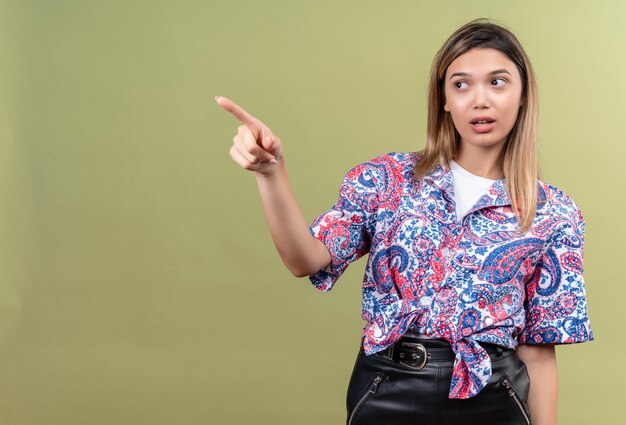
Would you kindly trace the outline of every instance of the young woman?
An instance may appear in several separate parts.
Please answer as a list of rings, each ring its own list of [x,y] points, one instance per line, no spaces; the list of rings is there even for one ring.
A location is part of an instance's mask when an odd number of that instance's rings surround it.
[[[537,160],[537,99],[535,77],[527,56],[515,36],[503,26],[478,19],[463,26],[449,37],[435,57],[430,78],[426,148],[418,152],[384,154],[347,171],[336,203],[308,226],[295,200],[288,182],[283,144],[267,126],[225,97],[216,97],[216,102],[242,122],[230,151],[233,161],[255,174],[273,240],[285,265],[295,276],[307,276],[319,290],[329,291],[348,265],[368,252],[369,256],[363,282],[363,339],[347,391],[347,424],[529,424],[556,425],[557,375],[555,345],[594,340],[587,313],[583,266],[584,217],[575,202],[557,187],[540,181]]]

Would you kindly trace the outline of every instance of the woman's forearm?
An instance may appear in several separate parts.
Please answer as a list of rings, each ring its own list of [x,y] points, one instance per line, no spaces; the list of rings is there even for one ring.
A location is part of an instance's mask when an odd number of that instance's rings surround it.
[[[532,420],[532,425],[557,425],[558,380],[558,376],[555,345],[551,344],[532,345],[520,344],[516,350],[520,358],[525,362],[529,375],[531,384],[527,402]]]
[[[321,241],[310,234],[308,224],[304,218],[291,188],[288,177],[284,158],[276,166],[275,172],[270,175],[255,174],[268,225],[273,241],[284,264],[293,274],[300,277],[309,275],[327,266],[330,262],[330,255],[326,247]]]

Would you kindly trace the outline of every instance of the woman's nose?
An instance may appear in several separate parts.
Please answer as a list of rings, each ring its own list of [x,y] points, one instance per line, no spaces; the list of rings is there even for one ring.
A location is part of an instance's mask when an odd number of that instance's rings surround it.
[[[488,98],[487,90],[484,88],[479,86],[475,88],[474,105],[474,109],[478,109],[487,108],[490,106]]]

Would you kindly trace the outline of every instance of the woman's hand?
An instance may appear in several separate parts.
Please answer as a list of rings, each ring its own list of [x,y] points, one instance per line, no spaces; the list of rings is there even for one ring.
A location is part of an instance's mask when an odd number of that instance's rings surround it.
[[[217,104],[232,114],[242,123],[234,140],[230,152],[232,159],[243,168],[254,171],[271,235],[280,256],[287,268],[296,276],[307,276],[327,266],[331,260],[328,250],[322,242],[310,234],[308,225],[303,216],[293,193],[288,179],[282,144],[267,126],[230,100],[221,96],[216,96]]]
[[[257,173],[264,176],[270,176],[276,171],[276,166],[283,158],[283,146],[279,139],[266,125],[229,99],[222,96],[216,96],[215,98],[218,105],[230,113],[241,122],[237,134],[233,139],[233,144],[230,150],[230,155],[235,162],[243,168]]]

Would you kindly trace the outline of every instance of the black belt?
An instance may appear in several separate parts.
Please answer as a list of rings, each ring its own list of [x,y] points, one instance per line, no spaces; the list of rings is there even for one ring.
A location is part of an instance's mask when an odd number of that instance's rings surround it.
[[[451,347],[429,347],[429,341],[421,339],[421,340],[405,337],[403,337],[392,345],[383,350],[376,353],[376,354],[384,356],[405,366],[415,369],[420,369],[424,367],[428,361],[454,361],[455,355]],[[488,354],[495,354],[499,356],[505,351],[513,350],[509,348],[487,343],[479,342],[480,345],[486,350]],[[436,344],[441,346],[441,341]]]

